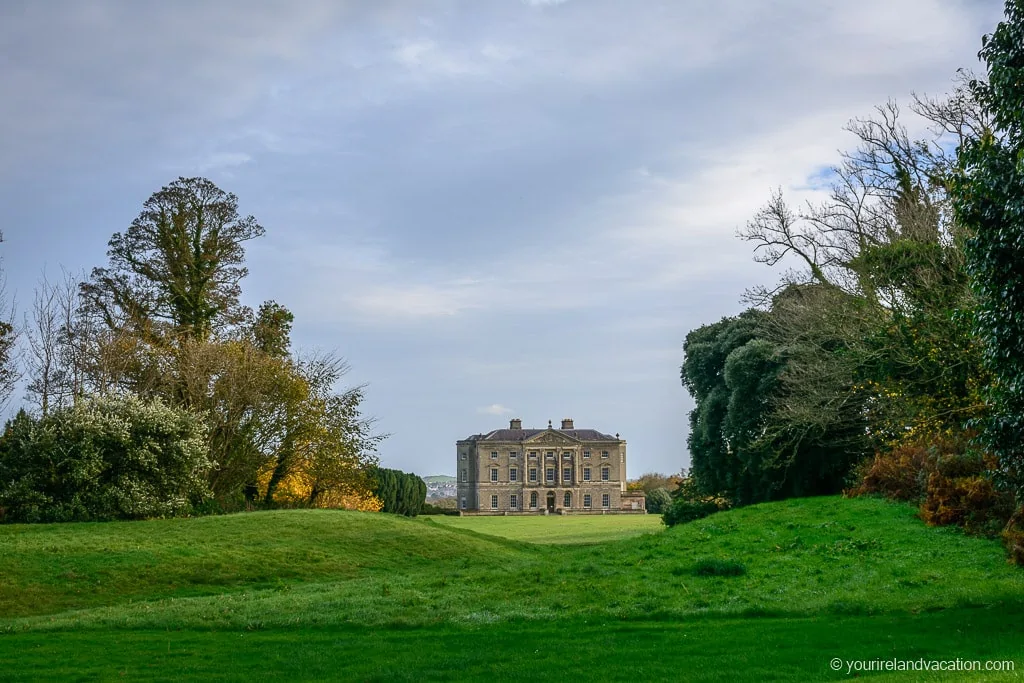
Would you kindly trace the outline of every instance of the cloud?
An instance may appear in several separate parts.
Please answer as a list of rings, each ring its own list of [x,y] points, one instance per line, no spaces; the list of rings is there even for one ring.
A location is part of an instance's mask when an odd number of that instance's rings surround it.
[[[500,404],[491,404],[491,405],[477,409],[477,413],[498,416],[514,413],[513,410]]]
[[[233,168],[252,162],[252,156],[243,152],[217,152],[209,155],[196,164],[196,168],[203,173],[214,170],[220,170]]]
[[[0,152],[0,222],[8,226],[3,254],[12,289],[31,290],[41,260],[78,270],[102,263],[105,240],[134,216],[147,194],[179,174],[208,173],[267,228],[267,236],[247,245],[246,304],[274,298],[296,312],[295,344],[337,347],[353,364],[353,380],[369,382],[368,407],[394,435],[384,450],[395,466],[418,467],[424,433],[435,435],[446,453],[450,435],[478,428],[459,421],[467,406],[488,405],[498,384],[505,399],[533,416],[569,412],[629,434],[634,467],[676,470],[685,438],[686,395],[678,384],[679,346],[688,329],[738,311],[742,289],[774,280],[776,273],[751,261],[749,247],[734,234],[779,185],[794,202],[820,197],[829,176],[823,172],[853,140],[840,129],[848,119],[912,90],[944,92],[957,66],[972,66],[981,35],[998,20],[1000,3],[941,0],[758,3],[591,0],[571,3],[444,0],[409,3],[251,0],[243,13],[230,3],[0,2],[1,67],[0,126],[9,133]]]

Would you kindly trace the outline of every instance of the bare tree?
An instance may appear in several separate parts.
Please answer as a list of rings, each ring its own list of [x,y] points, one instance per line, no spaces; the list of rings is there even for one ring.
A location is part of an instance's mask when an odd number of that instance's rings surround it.
[[[900,110],[893,101],[877,108],[875,117],[853,119],[846,127],[858,141],[853,152],[843,153],[841,162],[831,169],[832,181],[828,199],[795,209],[786,204],[781,190],[775,192],[767,203],[739,233],[741,238],[754,243],[755,260],[774,266],[795,261],[798,265],[784,273],[777,288],[749,290],[745,299],[758,306],[769,306],[774,296],[790,285],[818,284],[864,298],[885,308],[898,304],[899,291],[879,289],[861,269],[861,258],[867,250],[903,239],[949,245],[961,235],[950,208],[946,189],[956,164],[955,145],[987,128],[987,119],[966,86],[969,74],[961,73],[954,93],[941,99],[915,95],[909,109],[925,122],[931,134],[931,139],[912,139],[900,119]]]
[[[2,258],[0,258],[0,410],[5,409],[20,375],[17,364],[17,343],[18,331],[15,325],[14,313],[15,307],[13,301],[8,303],[6,291],[6,278],[2,266]],[[0,231],[0,243],[3,243],[3,233]]]
[[[832,170],[830,192],[823,201],[793,208],[777,190],[739,234],[754,245],[754,259],[770,266],[794,266],[782,273],[778,286],[748,291],[746,299],[758,307],[771,310],[763,331],[786,359],[772,421],[776,429],[765,437],[801,442],[818,434],[847,434],[854,449],[864,440],[867,417],[875,424],[891,424],[896,435],[912,422],[935,418],[954,423],[975,409],[966,396],[978,356],[957,313],[972,309],[972,295],[966,281],[962,229],[953,218],[948,190],[956,169],[955,145],[987,128],[986,118],[966,87],[967,75],[962,73],[958,88],[947,98],[914,97],[910,109],[929,132],[920,140],[911,136],[901,120],[901,112],[894,102],[878,107],[873,117],[852,120],[847,127],[858,143]],[[865,384],[865,378],[886,376],[886,392]],[[920,357],[926,339],[934,357]]]
[[[44,416],[48,414],[52,400],[56,399],[59,404],[59,389],[61,380],[59,360],[60,348],[60,317],[58,307],[58,290],[49,280],[44,272],[35,291],[30,317],[27,317],[25,326],[28,346],[26,361],[29,378],[29,382],[26,390],[29,401],[37,405]]]
[[[86,367],[86,355],[91,335],[88,331],[89,319],[80,313],[80,282],[67,271],[62,271],[62,280],[52,283],[44,273],[35,292],[30,316],[25,325],[28,345],[27,362],[29,381],[26,391],[29,402],[34,403],[44,416],[53,408],[76,402],[85,390]]]

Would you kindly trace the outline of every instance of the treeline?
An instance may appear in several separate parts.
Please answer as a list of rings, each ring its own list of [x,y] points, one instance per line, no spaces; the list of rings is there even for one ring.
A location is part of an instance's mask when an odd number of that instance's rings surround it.
[[[255,217],[239,215],[237,198],[202,178],[180,178],[152,195],[129,228],[110,237],[107,263],[80,281],[68,275],[57,283],[42,280],[23,326],[16,325],[13,310],[0,310],[0,403],[8,402],[20,375],[27,378],[27,407],[5,426],[0,442],[0,518],[4,521],[48,521],[132,518],[291,505],[379,510],[382,503],[372,495],[376,448],[381,439],[361,412],[362,388],[338,389],[348,366],[333,354],[300,354],[291,347],[292,312],[271,300],[253,310],[240,303],[246,243],[265,234]],[[19,331],[24,341],[23,365],[15,352]]]
[[[879,493],[921,503],[922,516],[931,523],[954,523],[982,532],[1002,531],[1018,561],[1024,554],[1016,524],[1024,500],[1024,298],[1024,171],[1018,161],[1024,157],[1024,7],[1009,0],[1005,20],[984,42],[985,78],[962,73],[952,94],[943,98],[914,97],[909,112],[929,133],[922,140],[911,137],[894,103],[879,107],[875,116],[850,122],[856,145],[832,171],[828,200],[793,208],[778,191],[741,231],[760,263],[789,267],[775,288],[748,291],[749,310],[688,333],[680,379],[697,403],[690,415],[691,479],[677,492],[674,505],[703,514],[723,507],[806,495]]]

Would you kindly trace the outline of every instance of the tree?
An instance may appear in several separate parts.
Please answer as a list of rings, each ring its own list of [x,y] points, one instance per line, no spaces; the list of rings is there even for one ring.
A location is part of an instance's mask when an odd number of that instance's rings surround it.
[[[986,63],[987,79],[971,81],[972,92],[992,119],[991,127],[975,137],[964,140],[958,151],[963,172],[954,179],[953,194],[957,218],[974,232],[967,242],[968,264],[972,286],[977,295],[976,329],[982,341],[984,363],[993,376],[985,391],[990,413],[978,421],[986,448],[998,459],[1001,478],[1015,491],[1019,505],[1024,501],[1024,301],[1024,192],[1024,16],[1024,0],[1006,0],[1005,17],[992,34],[985,37],[979,56]]]
[[[371,474],[375,483],[373,494],[383,503],[382,511],[414,517],[419,514],[425,501],[427,488],[425,482],[417,475],[387,468],[375,468]]]
[[[109,240],[109,266],[95,269],[81,288],[84,305],[76,323],[88,386],[97,393],[126,392],[203,414],[207,423],[210,459],[209,486],[219,504],[234,508],[241,504],[274,506],[282,484],[287,490],[286,503],[321,504],[325,499],[355,501],[372,508],[366,467],[375,463],[375,447],[382,437],[371,434],[371,422],[360,415],[361,387],[339,392],[335,386],[345,369],[344,361],[329,355],[300,360],[291,349],[292,312],[276,302],[268,301],[255,312],[239,303],[241,279],[246,275],[244,243],[265,232],[255,219],[238,215],[237,199],[203,178],[181,178],[153,194],[130,227]]]
[[[279,446],[264,492],[264,502],[268,505],[274,504],[278,487],[287,482],[291,495],[301,492],[304,504],[316,506],[322,497],[337,498],[347,495],[364,495],[369,492],[371,485],[368,468],[376,465],[376,446],[385,437],[371,434],[372,421],[362,417],[359,408],[363,398],[362,387],[351,388],[339,394],[334,388],[349,368],[342,359],[330,354],[315,354],[296,363],[295,370],[302,381],[303,397],[292,409],[286,435]]]
[[[744,468],[743,461],[748,442],[738,441],[727,432],[726,424],[731,398],[731,391],[725,380],[725,365],[731,354],[757,337],[757,330],[762,313],[751,310],[735,318],[725,318],[716,323],[693,330],[687,335],[684,345],[684,360],[681,370],[681,381],[693,397],[696,405],[690,414],[690,433],[688,440],[693,476],[702,490],[708,494],[723,494],[730,498],[747,497],[750,477],[755,475]]]
[[[247,273],[244,263],[244,243],[265,233],[253,216],[240,217],[236,196],[223,191],[207,179],[182,177],[155,193],[144,203],[143,210],[124,233],[115,233],[108,244],[109,266],[95,269],[81,289],[92,307],[112,330],[127,327],[152,339],[167,335],[205,341],[216,328],[232,323],[240,313],[238,303],[241,281]]]
[[[668,475],[655,472],[647,472],[632,480],[627,483],[627,489],[632,490],[641,490],[648,493],[657,489],[664,489],[668,491],[674,490],[684,478],[681,474]]]
[[[29,400],[37,405],[44,416],[54,407],[59,407],[76,400],[82,395],[85,369],[80,335],[86,331],[80,324],[78,313],[78,282],[66,271],[61,281],[53,283],[44,274],[35,291],[30,319],[25,326],[28,343],[27,363],[29,383],[26,388]]]
[[[20,376],[17,367],[15,355],[17,339],[17,331],[14,325],[13,306],[9,308],[6,299],[6,279],[2,267],[2,258],[0,258],[0,410],[6,407],[8,401]],[[3,243],[3,234],[0,230],[0,243]]]
[[[646,511],[650,514],[662,514],[667,507],[671,505],[672,500],[668,490],[664,488],[656,488],[646,493]]]
[[[278,357],[287,357],[290,353],[290,333],[295,316],[286,308],[272,300],[261,304],[251,327],[253,342],[256,347],[271,356]]]
[[[838,492],[854,463],[866,454],[863,448],[863,419],[848,423],[830,418],[789,419],[779,408],[788,401],[787,386],[780,379],[792,370],[790,364],[798,347],[777,345],[765,332],[772,327],[775,313],[750,309],[742,314],[693,331],[686,337],[682,379],[697,403],[690,415],[691,433],[689,439],[692,485],[705,496],[723,497],[738,505],[797,496],[820,495]],[[796,366],[806,372],[807,364]]]

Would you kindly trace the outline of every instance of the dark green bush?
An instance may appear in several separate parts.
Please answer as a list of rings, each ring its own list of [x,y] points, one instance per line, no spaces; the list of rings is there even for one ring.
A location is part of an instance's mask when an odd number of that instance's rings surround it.
[[[662,514],[664,524],[670,527],[675,525],[689,522],[706,517],[716,512],[730,508],[729,501],[719,497],[709,496],[701,493],[694,478],[690,476],[683,479],[672,496],[671,504],[665,507]]]
[[[424,503],[419,514],[424,515],[437,515],[458,516],[459,512],[456,508],[443,507],[429,503]]]
[[[210,466],[203,422],[193,413],[169,407],[158,401],[146,402],[134,397],[105,397],[81,401],[77,406],[59,409],[38,420],[23,411],[8,423],[0,440],[0,519],[7,522],[47,522],[134,519],[188,514],[209,494],[205,476]]]
[[[689,522],[706,517],[720,510],[717,503],[706,501],[699,501],[683,499],[676,499],[663,513],[663,521],[668,527]]]
[[[382,468],[375,468],[372,473],[372,479],[374,483],[373,493],[383,504],[382,512],[397,514],[414,517],[420,513],[425,503],[427,490],[426,483],[417,475],[394,469]]]

